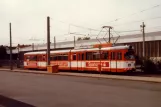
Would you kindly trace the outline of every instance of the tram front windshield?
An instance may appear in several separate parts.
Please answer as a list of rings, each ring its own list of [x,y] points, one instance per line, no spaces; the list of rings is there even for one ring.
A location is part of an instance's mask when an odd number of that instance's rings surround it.
[[[134,52],[133,50],[128,50],[124,55],[125,59],[130,60],[134,60],[135,59]]]

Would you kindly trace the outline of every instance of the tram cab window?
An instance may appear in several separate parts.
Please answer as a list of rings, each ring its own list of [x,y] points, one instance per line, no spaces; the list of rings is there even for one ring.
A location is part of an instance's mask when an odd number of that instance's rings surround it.
[[[108,60],[109,58],[109,53],[107,52],[103,52],[102,55],[102,60]]]
[[[93,57],[92,52],[86,52],[86,60],[93,60]]]
[[[134,60],[135,59],[135,55],[133,54],[135,54],[134,50],[132,46],[130,46],[126,53],[124,55],[125,59],[130,60]]]
[[[28,61],[30,60],[30,56],[26,56],[25,60],[26,58],[26,61]]]
[[[30,56],[30,59],[28,60],[33,61],[37,61],[37,56]]]
[[[130,60],[131,60],[135,59],[134,52],[133,51],[129,51],[124,54],[125,59]]]

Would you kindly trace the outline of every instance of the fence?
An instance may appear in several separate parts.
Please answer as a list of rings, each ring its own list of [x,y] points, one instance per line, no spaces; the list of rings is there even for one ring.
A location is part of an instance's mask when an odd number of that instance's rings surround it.
[[[12,60],[12,63],[13,67],[23,68],[23,60]],[[10,65],[10,60],[0,60],[0,66],[3,67],[9,67]]]

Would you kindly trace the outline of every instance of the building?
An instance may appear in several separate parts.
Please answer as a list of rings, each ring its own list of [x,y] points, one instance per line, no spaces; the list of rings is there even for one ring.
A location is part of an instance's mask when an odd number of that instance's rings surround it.
[[[145,36],[145,56],[148,57],[154,57],[161,58],[161,31],[157,31],[159,32],[154,32],[146,33]],[[118,37],[111,38],[111,42],[113,42],[117,41],[116,44],[119,44],[130,45],[134,46],[135,51],[138,56],[142,57],[143,53],[142,42],[143,39],[142,34],[134,34],[132,35],[120,36],[118,40]],[[51,48],[52,50],[63,49],[73,49],[74,47],[85,46],[90,45],[99,44],[99,41],[102,43],[106,43],[106,41],[102,38],[98,39],[100,40],[94,39],[87,40],[75,41],[75,43],[73,39],[73,41],[60,42],[53,44],[55,43],[51,43]],[[30,46],[23,48],[21,48],[13,49],[13,54],[17,54],[20,53],[21,58],[25,52],[38,51],[46,50],[47,46],[46,44],[42,44],[40,45],[36,45]],[[8,55],[10,53],[8,49],[7,51]],[[108,41],[108,38],[107,39]]]

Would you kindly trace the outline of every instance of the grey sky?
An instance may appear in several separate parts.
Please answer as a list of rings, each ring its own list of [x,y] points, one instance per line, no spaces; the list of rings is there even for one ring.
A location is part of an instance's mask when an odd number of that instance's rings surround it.
[[[49,16],[51,17],[51,40],[55,35],[58,41],[62,41],[66,39],[70,41],[73,37],[73,35],[63,35],[68,33],[69,29],[69,23],[86,27],[100,30],[101,26],[105,25],[109,25],[113,26],[115,30],[117,31],[140,30],[140,26],[141,22],[133,23],[127,23],[130,22],[139,20],[143,20],[147,26],[146,29],[147,32],[161,30],[161,27],[153,28],[150,27],[161,26],[161,19],[149,20],[144,20],[145,19],[156,17],[161,17],[160,10],[161,10],[161,6],[159,6],[156,8],[150,9],[147,11],[140,13],[138,12],[141,10],[147,9],[156,5],[160,5],[161,1],[159,0],[0,0],[0,44],[9,44],[9,22],[12,22],[13,36],[13,42],[15,46],[19,43],[24,44],[35,42],[38,43],[42,43],[46,41],[46,17]],[[70,32],[79,32],[83,34],[98,34],[99,31],[91,31],[91,32],[87,29],[78,28],[70,25]],[[123,18],[115,22],[107,23],[114,20],[118,18]],[[29,40],[32,38],[39,39],[39,41],[35,41]],[[129,15],[134,13],[138,13],[132,16]],[[142,33],[139,31],[137,32],[130,32],[133,33]],[[120,33],[120,35],[124,35],[127,33]],[[115,25],[121,25],[119,26],[114,26]]]

